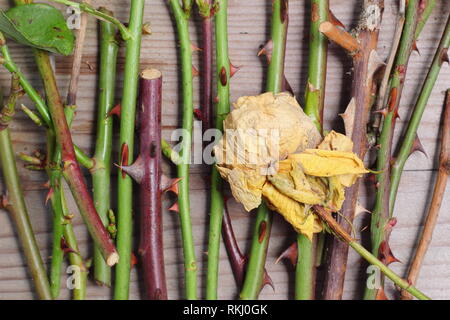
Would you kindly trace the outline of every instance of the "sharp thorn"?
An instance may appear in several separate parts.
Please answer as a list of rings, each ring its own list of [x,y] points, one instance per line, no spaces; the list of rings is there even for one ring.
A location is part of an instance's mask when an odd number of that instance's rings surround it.
[[[167,210],[172,211],[179,213],[179,208],[178,201],[176,202]]]
[[[128,166],[129,151],[127,142],[122,145],[121,156],[121,160],[119,168],[123,167]],[[126,172],[121,169],[122,174],[122,178],[125,178],[126,176]]]
[[[385,294],[385,292],[383,288],[381,288],[377,290],[377,294],[375,300],[389,300]]]
[[[329,10],[328,13],[329,13],[328,17],[328,21],[332,23],[332,24],[336,26],[341,27],[345,30],[345,25],[338,19],[337,18],[331,10]]]
[[[139,184],[141,183],[145,173],[145,162],[143,158],[139,155],[133,164],[129,166],[124,165],[118,166],[121,171],[126,173],[127,174],[134,180]]]
[[[108,118],[109,117],[113,115],[115,115],[119,117],[120,119],[121,113],[121,106],[122,105],[118,104],[114,106],[108,114]]]
[[[241,68],[243,66],[234,66],[231,62],[229,63],[230,67],[230,78],[234,76],[236,72],[238,72]]]
[[[193,52],[197,51],[201,51],[203,50],[191,42],[191,51]]]
[[[410,151],[410,155],[415,152],[417,151],[423,153],[428,159],[428,155],[425,150],[417,134],[414,140],[413,144]]]
[[[45,199],[45,205],[47,205],[49,200],[50,200],[54,193],[54,191],[53,187],[50,187],[50,188]]]
[[[275,262],[275,264],[278,264],[281,260],[286,259],[288,259],[292,265],[293,266],[295,267],[297,263],[298,253],[298,246],[296,241],[294,241],[287,249],[282,252]]]
[[[420,55],[420,52],[417,45],[417,41],[415,39],[412,46],[412,50],[415,51]]]
[[[199,76],[200,73],[199,73],[198,69],[194,66],[192,66],[192,73],[193,77],[195,77]]]

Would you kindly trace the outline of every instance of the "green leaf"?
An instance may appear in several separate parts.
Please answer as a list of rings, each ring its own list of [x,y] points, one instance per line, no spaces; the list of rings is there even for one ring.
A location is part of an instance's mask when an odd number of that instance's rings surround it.
[[[72,32],[67,26],[65,18],[60,11],[50,5],[38,3],[24,5],[12,8],[7,11],[0,10],[0,31],[4,32],[9,37],[22,44],[64,55],[70,55],[73,51],[75,38]]]

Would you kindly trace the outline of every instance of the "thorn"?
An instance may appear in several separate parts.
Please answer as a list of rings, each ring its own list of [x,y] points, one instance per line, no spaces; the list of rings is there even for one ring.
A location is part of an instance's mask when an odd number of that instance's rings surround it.
[[[412,50],[415,51],[420,55],[420,52],[417,45],[417,41],[415,39],[412,45]]]
[[[129,151],[127,143],[125,143],[122,145],[121,156],[121,160],[119,168],[121,168],[127,166],[128,164]],[[122,174],[122,178],[125,178],[126,176],[126,172],[121,169]]]
[[[199,73],[198,69],[194,66],[192,64],[192,73],[193,77],[195,77],[199,76],[200,73]]]
[[[173,179],[170,179],[170,183],[169,186],[163,189],[163,192],[172,192],[177,195],[178,195],[179,191],[178,185],[179,181],[181,181],[182,178],[177,178]]]
[[[391,89],[390,96],[389,100],[388,107],[389,112],[393,112],[396,104],[397,96],[397,88],[395,87]]]
[[[119,117],[120,119],[121,113],[121,106],[122,105],[118,104],[114,106],[108,114],[108,118],[109,117],[113,115],[115,115]]]
[[[448,48],[443,48],[441,54],[441,63],[448,62],[446,63],[450,64],[450,61],[448,53]]]
[[[137,266],[138,260],[135,254],[133,253],[131,253],[130,268],[133,268],[136,264]]]
[[[179,213],[179,208],[178,201],[176,202],[167,210],[172,211]]]
[[[381,288],[377,290],[377,294],[375,300],[389,300],[385,294],[385,292],[383,288]]]
[[[345,30],[345,25],[338,19],[337,18],[331,10],[328,11],[329,16],[328,17],[328,21],[332,23],[332,24],[336,26],[341,27]]]
[[[266,221],[262,221],[259,226],[259,236],[258,240],[261,244],[264,239],[266,233],[267,225]]]
[[[263,282],[262,283],[261,290],[267,285],[268,285],[273,289],[271,290],[275,291],[274,283],[273,282],[267,271],[268,270],[264,270]]]
[[[133,164],[129,166],[118,166],[122,173],[126,173],[127,174],[134,180],[139,184],[141,183],[145,173],[145,162],[143,158],[139,155]]]
[[[227,74],[225,67],[222,66],[222,67],[219,73],[219,79],[222,86],[226,86],[228,81]]]
[[[428,155],[425,150],[417,134],[414,140],[413,144],[410,151],[410,155],[415,152],[417,151],[423,153],[428,159]]]
[[[275,264],[278,264],[281,260],[286,259],[288,259],[294,267],[296,266],[298,255],[298,245],[296,241],[294,241],[286,250],[282,252],[275,262]]]
[[[60,246],[64,254],[65,255],[70,253],[74,253],[77,254],[77,252],[70,247],[69,246],[66,241],[64,237],[61,237],[60,244]]]
[[[53,187],[50,187],[46,197],[45,200],[45,205],[47,205],[49,200],[50,200],[54,193],[54,191]]]
[[[257,54],[257,56],[265,55],[266,56],[268,61],[272,60],[271,59],[272,52],[273,48],[273,41],[271,40],[269,40],[259,51]]]
[[[384,117],[386,117],[387,113],[387,108],[383,108],[383,109],[373,111],[374,114],[380,114]]]
[[[229,61],[230,71],[230,78],[234,76],[236,72],[238,72],[241,68],[243,66],[235,66],[230,62]]]
[[[386,241],[384,241],[380,244],[379,251],[379,255],[380,259],[384,264],[388,266],[390,264],[396,262],[402,262],[396,258],[393,254],[391,249],[389,245]]]
[[[355,217],[362,213],[371,213],[371,211],[370,211],[363,206],[361,204],[358,200],[356,203],[355,210]]]
[[[214,96],[213,102],[217,104],[219,102],[219,98],[217,95],[215,98]]]
[[[193,52],[197,51],[201,51],[203,50],[191,42],[191,51]]]

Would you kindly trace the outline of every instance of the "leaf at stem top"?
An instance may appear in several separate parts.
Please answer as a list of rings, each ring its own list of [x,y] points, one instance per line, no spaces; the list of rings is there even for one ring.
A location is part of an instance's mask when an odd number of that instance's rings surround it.
[[[70,55],[73,51],[75,38],[72,32],[67,26],[65,18],[60,11],[50,5],[38,3],[24,5],[12,8],[6,11],[0,10],[0,31],[4,32],[9,37],[22,44],[64,55]]]

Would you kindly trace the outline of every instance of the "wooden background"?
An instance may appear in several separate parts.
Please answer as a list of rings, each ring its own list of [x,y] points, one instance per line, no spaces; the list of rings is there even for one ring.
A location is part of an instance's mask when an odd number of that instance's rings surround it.
[[[399,221],[392,234],[391,243],[394,254],[403,262],[391,265],[394,270],[403,275],[412,253],[431,196],[437,161],[438,132],[445,91],[450,85],[450,67],[444,65],[418,131],[429,157],[419,153],[412,155],[405,168],[400,187],[395,214]],[[232,80],[231,87],[232,102],[242,95],[256,95],[262,91],[265,65],[256,55],[258,49],[268,38],[271,0],[229,0],[229,32],[230,56],[234,64],[243,66]],[[142,50],[142,67],[160,68],[164,77],[163,125],[166,138],[170,137],[171,131],[179,125],[179,73],[174,26],[166,1],[147,1],[144,20],[151,22],[152,35],[143,37]],[[450,10],[450,1],[439,1],[418,42],[420,54],[412,53],[400,109],[400,118],[396,137],[400,136],[414,103],[433,56]],[[72,130],[76,143],[87,151],[92,151],[96,102],[97,58],[97,22],[90,17],[78,98],[78,111]],[[450,199],[448,191],[444,199],[437,228],[423,267],[418,287],[435,299],[450,298],[450,215]],[[35,299],[31,282],[12,223],[6,212],[0,210],[0,299]],[[306,80],[308,40],[308,1],[290,0],[290,20],[286,61],[286,75],[302,105]],[[329,54],[326,102],[326,127],[342,130],[342,124],[336,115],[344,110],[349,98],[351,75],[350,60],[336,45],[330,45]],[[51,213],[44,203],[46,191],[43,186],[46,180],[44,173],[26,171],[19,162],[19,169],[35,233],[46,263],[50,263],[51,225]],[[266,299],[285,299],[293,297],[293,268],[285,263],[274,264],[276,258],[295,237],[291,228],[276,214],[267,261],[267,268],[275,284],[275,292],[269,287],[264,288],[260,297]],[[208,219],[208,182],[205,166],[192,165],[191,206],[200,281],[199,295],[204,297],[206,236]],[[181,242],[177,215],[166,211],[164,218],[165,257],[167,268],[169,295],[171,299],[182,298],[183,276]],[[44,147],[44,134],[19,111],[11,128],[16,152],[29,152]],[[366,265],[355,253],[350,253],[344,298],[354,299],[361,297]],[[237,203],[229,202],[236,234],[243,250],[248,252],[253,222],[253,213],[246,213]],[[386,0],[383,27],[380,34],[379,53],[384,58],[388,54],[395,24],[396,0]],[[30,49],[9,42],[14,59],[37,88],[42,89]],[[354,27],[358,17],[361,0],[330,0],[331,7],[337,17],[349,28]],[[237,291],[225,251],[222,246],[220,269],[220,298],[236,298]],[[61,92],[65,95],[72,58],[57,56],[56,70]],[[92,253],[91,244],[79,215],[75,217],[74,226],[84,256],[89,257]],[[129,1],[94,1],[96,6],[107,6],[123,21],[127,21]],[[110,299],[110,289],[97,287],[91,280],[87,295],[92,299]],[[131,299],[139,299],[139,280],[136,270],[132,272]],[[361,199],[371,209],[374,189],[363,185]],[[360,230],[369,224],[369,214],[360,214],[355,224],[356,230]],[[10,75],[1,67],[0,84],[3,90],[8,90]],[[198,44],[198,16],[191,24],[192,41]],[[61,298],[69,298],[70,292],[63,288]],[[175,199],[167,197],[164,206],[168,207]],[[198,78],[195,83],[197,106],[199,86]],[[6,8],[9,1],[1,0],[0,8]],[[123,48],[120,53],[120,65],[123,70]],[[121,81],[117,81],[117,93],[121,92]],[[31,101],[24,97],[23,102],[32,107]],[[194,64],[199,65],[198,56],[194,55]],[[166,172],[172,171],[169,165],[164,164]],[[362,235],[363,240],[367,240],[367,232]],[[0,192],[4,192],[0,179]],[[387,295],[392,295],[392,286]]]

